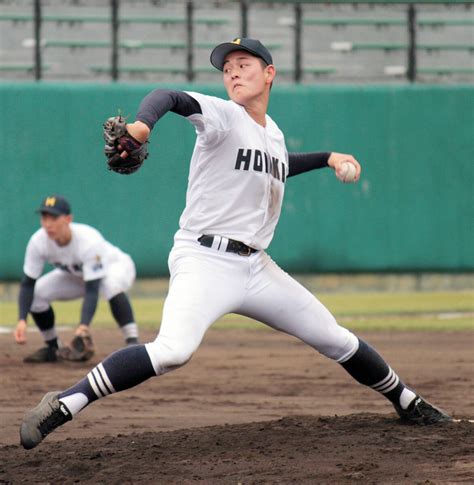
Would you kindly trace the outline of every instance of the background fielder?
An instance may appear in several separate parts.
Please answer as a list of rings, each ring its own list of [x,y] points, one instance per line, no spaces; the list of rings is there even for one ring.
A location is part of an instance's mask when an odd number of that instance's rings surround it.
[[[211,63],[223,72],[223,79],[230,101],[193,92],[183,92],[157,89],[144,98],[139,109],[136,122],[127,126],[129,136],[120,128],[121,119],[107,121],[105,125],[106,152],[110,168],[121,173],[134,173],[146,157],[146,141],[156,122],[169,110],[186,117],[196,128],[197,139],[191,161],[186,203],[169,260],[171,278],[159,334],[154,342],[122,349],[112,354],[90,372],[84,379],[65,391],[53,391],[46,394],[38,406],[26,414],[20,429],[21,443],[26,448],[33,448],[50,432],[70,419],[93,401],[134,386],[153,376],[161,375],[183,365],[190,360],[210,325],[226,313],[238,313],[260,321],[276,329],[297,337],[324,355],[340,363],[351,376],[389,399],[402,419],[410,423],[431,424],[450,420],[449,416],[432,406],[404,384],[378,353],[365,342],[338,324],[329,311],[307,290],[275,264],[265,251],[272,239],[279,217],[287,178],[313,169],[331,166],[340,177],[345,162],[355,165],[357,181],[361,165],[350,155],[335,153],[288,154],[282,132],[266,113],[271,88],[276,72],[270,53],[258,40],[236,39],[216,47],[211,54]]]
[[[16,343],[22,344],[26,342],[26,318],[30,312],[47,345],[23,359],[30,363],[53,362],[60,358],[67,360],[87,360],[95,353],[89,327],[96,310],[99,294],[109,301],[111,311],[120,328],[127,344],[138,343],[138,331],[129,300],[125,292],[129,290],[135,279],[135,266],[130,256],[104,239],[96,229],[88,225],[72,222],[70,203],[61,195],[53,195],[45,198],[39,209],[42,227],[31,236],[26,251],[24,265],[24,276],[20,286],[19,303],[19,319],[15,332]],[[83,297],[80,323],[69,346],[58,349],[58,341],[55,324],[55,316],[50,302],[57,300],[71,300]],[[51,264],[56,268],[41,277],[45,263]]]

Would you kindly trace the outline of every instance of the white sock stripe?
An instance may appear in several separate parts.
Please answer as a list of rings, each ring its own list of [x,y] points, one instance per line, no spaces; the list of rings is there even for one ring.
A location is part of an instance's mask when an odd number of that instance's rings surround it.
[[[377,383],[370,386],[371,387],[376,390],[378,390],[378,388],[383,388],[386,384],[387,382],[392,380],[394,374],[393,370],[389,367],[389,372],[385,378]]]
[[[97,386],[97,385],[94,378],[92,374],[92,372],[91,372],[87,374],[87,375],[89,382],[94,392],[98,398],[104,397]]]
[[[397,374],[393,373],[392,378],[382,386],[379,386],[376,390],[376,391],[381,392],[387,392],[387,388],[392,388],[393,384],[393,383],[398,381],[398,377]]]
[[[57,338],[56,328],[54,326],[53,328],[46,330],[41,330],[41,333],[44,341],[46,342],[55,338]]]
[[[98,379],[97,368],[94,368],[91,372],[92,378],[94,381],[100,394],[101,394],[101,397],[105,397],[108,394],[107,391],[103,385],[101,379],[100,381],[100,376]]]
[[[124,338],[138,338],[138,327],[136,323],[135,322],[131,322],[121,327],[121,331]]]
[[[99,371],[101,376],[103,379],[104,383],[109,391],[109,393],[114,393],[116,392],[104,368],[102,363],[100,363],[97,367]]]
[[[111,393],[110,392],[105,384],[99,371],[96,366],[92,371],[93,376],[104,397]]]
[[[378,390],[383,394],[385,394],[389,392],[395,388],[398,385],[399,381],[399,377],[395,375],[396,378],[395,379],[394,383],[389,387],[382,390],[383,389]]]
[[[378,387],[374,387],[375,390],[380,392],[386,388],[393,384],[394,380],[397,378],[396,374],[392,373],[391,372],[390,379],[382,384],[377,386]]]

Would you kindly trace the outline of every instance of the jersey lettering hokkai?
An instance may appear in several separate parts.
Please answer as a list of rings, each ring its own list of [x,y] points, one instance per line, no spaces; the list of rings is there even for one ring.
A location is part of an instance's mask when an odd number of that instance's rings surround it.
[[[72,236],[70,243],[65,246],[60,246],[54,241],[49,238],[45,230],[41,228],[32,235],[27,246],[23,270],[26,275],[37,280],[42,273],[46,262],[61,270],[68,272],[86,281],[103,278],[106,274],[108,265],[120,259],[124,254],[119,248],[106,241],[100,233],[94,228],[85,224],[71,223],[70,225]]]
[[[191,161],[185,208],[180,219],[180,228],[196,233],[218,235],[241,241],[255,249],[266,249],[272,240],[276,224],[280,216],[285,184],[288,172],[288,157],[283,134],[271,118],[266,115],[266,127],[261,126],[252,119],[243,107],[234,102],[193,92],[187,92],[200,103],[202,113],[195,113],[187,117],[195,126],[197,137]]]

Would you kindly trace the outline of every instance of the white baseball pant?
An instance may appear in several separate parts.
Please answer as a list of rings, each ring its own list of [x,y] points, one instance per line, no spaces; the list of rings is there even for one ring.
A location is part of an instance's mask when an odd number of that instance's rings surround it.
[[[81,277],[80,277],[59,269],[54,269],[39,278],[35,284],[34,297],[30,311],[40,313],[45,311],[49,308],[51,301],[65,301],[77,299],[83,297],[85,293],[85,284]],[[127,292],[131,287],[135,281],[136,271],[134,263],[130,256],[125,255],[122,258],[108,265],[106,275],[102,280],[100,286],[100,293],[107,301],[122,292]]]
[[[145,344],[157,376],[185,364],[199,346],[206,331],[214,322],[227,313],[237,313],[262,322],[273,328],[297,337],[324,355],[339,362],[349,359],[358,349],[358,340],[356,336],[338,324],[333,316],[317,298],[281,269],[263,250],[246,257],[200,246],[196,235],[180,230],[168,260],[171,275],[169,292],[165,302],[160,330],[154,342]]]

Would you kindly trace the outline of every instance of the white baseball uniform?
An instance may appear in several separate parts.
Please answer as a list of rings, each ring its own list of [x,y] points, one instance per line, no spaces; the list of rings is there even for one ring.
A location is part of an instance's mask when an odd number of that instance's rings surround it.
[[[100,232],[88,225],[77,223],[70,223],[72,238],[67,246],[60,246],[54,241],[49,238],[45,230],[41,228],[32,235],[27,246],[23,270],[26,275],[33,279],[37,279],[31,311],[36,312],[43,312],[47,310],[51,301],[76,299],[84,296],[85,282],[101,278],[100,291],[104,298],[109,300],[119,293],[127,291],[132,285],[135,279],[135,266],[130,256],[104,239]],[[41,277],[46,263],[52,264],[56,268]]]
[[[407,388],[378,353],[362,340],[339,325],[329,311],[308,291],[275,264],[265,251],[271,241],[280,215],[285,183],[288,176],[329,165],[329,153],[288,154],[283,135],[271,118],[266,115],[264,127],[255,122],[243,107],[234,102],[196,93],[156,89],[142,100],[136,119],[152,130],[157,121],[170,110],[188,118],[195,126],[197,138],[191,161],[186,203],[168,262],[171,275],[169,291],[164,307],[160,331],[154,342],[122,349],[112,354],[97,366],[83,379],[59,394],[48,393],[40,405],[30,412],[20,428],[21,443],[27,450],[35,447],[53,429],[68,421],[89,404],[112,393],[128,389],[154,376],[163,374],[185,364],[198,347],[207,329],[221,316],[233,312],[258,320],[273,328],[297,337],[324,355],[341,363],[345,370],[360,383],[371,387],[388,398],[404,421],[419,424],[430,424],[450,420],[449,416],[438,410]],[[245,50],[271,64],[271,55],[261,43],[254,39],[240,38],[216,47],[211,54],[211,63],[221,70],[229,52]],[[42,427],[44,422],[52,423],[54,417],[55,423],[43,434]],[[52,411],[42,412],[49,405]]]
[[[164,307],[160,332],[155,341],[146,345],[157,376],[187,362],[198,347],[205,333],[212,323],[227,313],[237,313],[260,321],[276,329],[297,337],[325,355],[340,362],[347,360],[356,352],[358,345],[357,337],[339,325],[329,311],[307,290],[275,264],[265,251],[272,239],[280,214],[288,168],[288,157],[283,134],[267,114],[265,127],[256,123],[243,107],[233,102],[192,92],[187,93],[200,103],[201,113],[191,114],[188,118],[196,129],[197,138],[191,161],[186,204],[169,258],[170,288]],[[225,251],[230,239],[240,241],[258,250],[248,257]],[[202,246],[198,240],[203,235],[214,235],[211,248]]]

